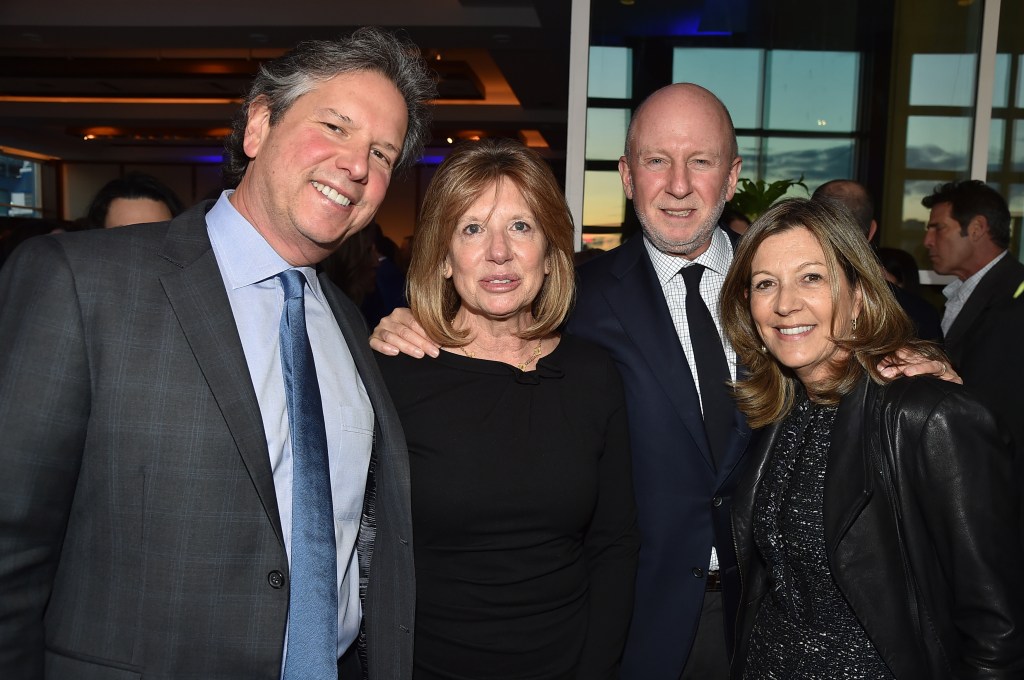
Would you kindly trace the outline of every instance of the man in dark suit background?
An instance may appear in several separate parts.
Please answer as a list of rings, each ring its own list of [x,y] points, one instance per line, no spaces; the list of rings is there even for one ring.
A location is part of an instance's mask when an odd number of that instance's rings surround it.
[[[979,180],[968,180],[940,185],[921,202],[930,212],[924,243],[937,273],[956,276],[958,280],[942,289],[947,302],[942,321],[945,338],[944,348],[967,387],[1003,421],[1014,437],[1018,460],[1024,455],[1024,355],[1021,348],[1024,337],[1024,265],[1008,252],[1011,218],[1007,203],[999,193]]]
[[[838,202],[850,211],[868,242],[871,243],[878,229],[878,225],[874,217],[874,203],[866,188],[856,181],[844,179],[835,179],[824,183],[814,191],[812,198],[819,200],[824,198]],[[890,282],[890,288],[897,301],[913,322],[920,338],[942,343],[942,334],[938,312],[926,299]]]
[[[417,159],[428,131],[427,103],[435,89],[415,45],[375,29],[361,29],[345,40],[308,42],[261,68],[229,141],[228,177],[238,188],[164,223],[36,238],[24,244],[0,271],[0,432],[0,583],[0,678],[253,678],[314,677],[288,665],[287,632],[301,615],[290,602],[293,535],[292,438],[297,426],[288,415],[281,357],[282,275],[299,282],[324,418],[330,502],[336,548],[337,601],[326,620],[337,617],[337,641],[326,638],[327,676],[348,678],[360,676],[359,648],[370,679],[411,678],[414,591],[407,458],[400,426],[366,343],[366,329],[357,308],[313,267],[374,217],[395,170]],[[324,577],[330,592],[333,570]]]

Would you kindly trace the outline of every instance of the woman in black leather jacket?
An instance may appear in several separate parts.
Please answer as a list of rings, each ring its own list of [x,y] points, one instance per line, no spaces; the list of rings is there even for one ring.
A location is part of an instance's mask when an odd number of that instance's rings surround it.
[[[944,358],[936,348],[913,338],[912,326],[886,286],[879,264],[845,208],[822,202],[795,200],[775,205],[754,224],[742,240],[722,293],[722,314],[727,333],[749,375],[737,383],[737,398],[753,427],[765,428],[750,457],[748,475],[735,491],[733,516],[742,585],[733,670],[734,678],[898,678],[1024,678],[1024,562],[1017,523],[1020,499],[1012,476],[1010,447],[993,417],[963,387],[928,377],[889,379],[876,369],[881,359],[904,346],[934,360]]]

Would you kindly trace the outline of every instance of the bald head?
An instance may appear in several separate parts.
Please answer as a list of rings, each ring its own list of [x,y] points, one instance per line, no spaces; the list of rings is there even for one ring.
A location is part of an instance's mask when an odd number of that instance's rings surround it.
[[[636,149],[636,138],[652,120],[669,121],[683,121],[695,117],[705,121],[713,121],[714,125],[708,131],[725,137],[731,159],[738,156],[738,146],[731,116],[725,106],[718,97],[704,87],[691,83],[676,83],[661,88],[650,95],[642,102],[633,115],[627,131],[624,156],[629,157],[632,150]]]
[[[827,182],[818,187],[811,197],[816,200],[826,199],[840,203],[850,211],[864,235],[870,240],[876,227],[874,220],[874,207],[873,202],[866,188],[857,181],[841,179]]]
[[[628,128],[625,155],[619,160],[619,170],[626,196],[631,200],[646,237],[656,248],[668,254],[693,259],[706,250],[726,201],[733,195],[742,163],[738,155],[735,133],[730,115],[720,100],[708,90],[695,84],[681,83],[661,88],[648,97],[637,109]]]

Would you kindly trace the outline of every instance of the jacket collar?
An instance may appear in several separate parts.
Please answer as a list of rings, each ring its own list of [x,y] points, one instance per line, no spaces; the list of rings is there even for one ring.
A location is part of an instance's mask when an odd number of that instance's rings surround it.
[[[824,522],[826,546],[829,556],[833,555],[847,533],[856,521],[874,493],[874,478],[868,440],[865,417],[871,410],[871,394],[876,390],[865,375],[854,390],[841,400],[834,423],[826,472],[824,495],[826,499]],[[783,420],[763,428],[751,454],[750,467],[735,491],[734,531],[737,537],[739,562],[743,572],[749,571],[752,560],[756,557],[752,529],[754,499],[771,460],[771,452],[783,426]]]
[[[1005,290],[1007,303],[1010,300],[1017,285],[1022,282],[1022,270],[1024,266],[1007,252],[982,278],[967,299],[944,339],[944,345],[955,364],[960,360],[960,343],[985,309],[1000,302],[999,297]]]

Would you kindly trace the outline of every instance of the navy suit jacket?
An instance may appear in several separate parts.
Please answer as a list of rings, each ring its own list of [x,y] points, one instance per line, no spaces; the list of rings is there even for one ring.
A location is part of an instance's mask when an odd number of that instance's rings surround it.
[[[103,680],[201,678],[224,680],[279,680],[288,606],[288,567],[262,418],[225,288],[206,230],[207,202],[168,222],[35,238],[23,244],[0,271],[0,470],[0,678]],[[403,433],[366,340],[367,330],[356,306],[321,276],[322,285],[370,398],[375,413],[375,435],[359,548],[370,680],[411,678],[414,593],[408,463]]]
[[[739,593],[739,582],[730,519],[731,495],[739,476],[751,432],[742,413],[734,409],[734,431],[727,455],[716,469],[705,433],[697,390],[662,291],[640,234],[616,249],[579,267],[579,297],[567,328],[609,350],[622,375],[626,393],[641,543],[634,612],[621,670],[622,680],[677,680],[684,668],[698,625],[712,545],[716,547],[722,572],[727,629],[721,632],[730,642]]]

